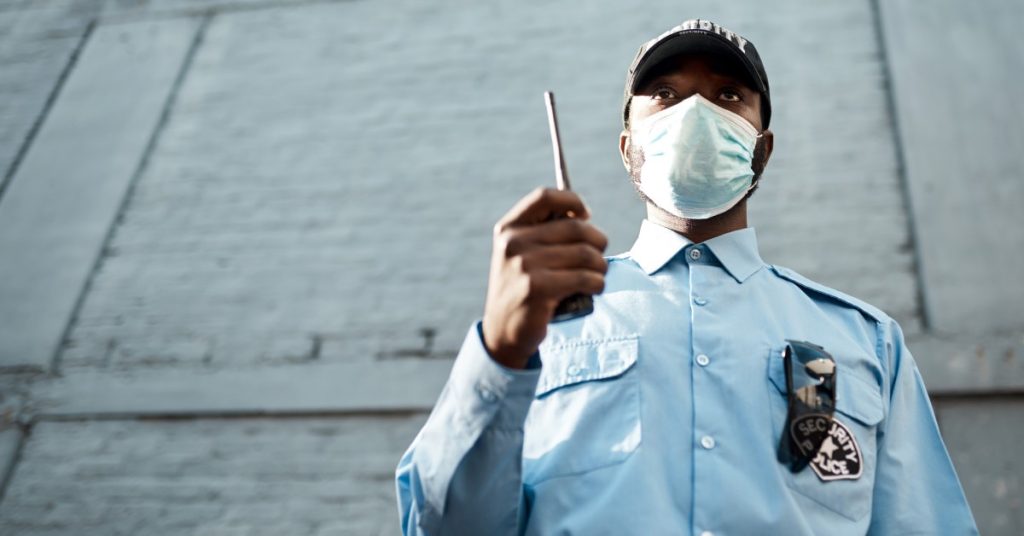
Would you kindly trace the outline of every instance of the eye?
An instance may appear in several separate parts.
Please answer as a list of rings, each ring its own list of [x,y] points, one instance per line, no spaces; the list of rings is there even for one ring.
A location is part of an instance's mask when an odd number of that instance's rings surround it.
[[[719,99],[729,102],[738,102],[742,100],[742,97],[739,91],[732,88],[725,88],[720,91],[719,95]]]
[[[673,99],[677,98],[677,93],[671,88],[666,86],[662,86],[654,89],[651,93],[651,98],[654,100],[658,100]]]

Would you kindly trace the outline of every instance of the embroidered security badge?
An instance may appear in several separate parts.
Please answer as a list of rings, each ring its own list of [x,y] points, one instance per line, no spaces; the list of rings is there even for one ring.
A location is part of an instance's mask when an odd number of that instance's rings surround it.
[[[797,418],[792,424],[792,433],[802,454],[808,455],[809,445],[821,444],[820,448],[810,463],[811,468],[822,481],[841,480],[845,479],[852,480],[858,479],[862,473],[862,457],[855,435],[842,423],[837,419],[818,414],[809,414]]]

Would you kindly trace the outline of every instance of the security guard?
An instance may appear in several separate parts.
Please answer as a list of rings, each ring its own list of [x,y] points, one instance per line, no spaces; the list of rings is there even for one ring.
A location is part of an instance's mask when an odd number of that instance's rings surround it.
[[[484,319],[471,328],[436,407],[399,464],[396,480],[404,534],[538,534],[738,535],[969,534],[978,532],[939,433],[922,380],[897,323],[879,309],[760,259],[754,230],[746,225],[746,205],[772,152],[770,91],[763,65],[752,42],[712,22],[692,19],[645,43],[628,71],[620,148],[623,162],[648,211],[630,252],[604,259],[605,236],[587,222],[589,210],[575,193],[540,189],[523,198],[497,225]],[[549,323],[560,300],[576,293],[595,294],[593,314],[564,322]]]

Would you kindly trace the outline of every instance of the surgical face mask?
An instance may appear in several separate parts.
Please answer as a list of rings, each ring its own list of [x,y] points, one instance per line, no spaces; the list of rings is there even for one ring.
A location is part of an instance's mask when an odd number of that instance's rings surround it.
[[[632,142],[641,148],[644,158],[639,174],[638,186],[641,192],[662,209],[681,218],[694,219],[707,219],[725,212],[741,201],[752,187],[754,174],[751,166],[758,134],[754,126],[737,114],[720,107],[698,94],[684,100],[641,121],[633,128]]]

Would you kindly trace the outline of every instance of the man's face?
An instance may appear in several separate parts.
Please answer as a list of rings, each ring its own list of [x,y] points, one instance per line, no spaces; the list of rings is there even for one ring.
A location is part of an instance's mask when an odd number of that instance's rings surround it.
[[[761,112],[761,96],[753,87],[738,65],[718,60],[713,56],[701,54],[688,54],[674,57],[662,62],[642,82],[630,103],[628,129],[620,136],[620,152],[634,182],[638,181],[639,169],[643,162],[642,150],[630,143],[633,129],[642,120],[698,93],[705,98],[723,108],[738,114],[752,124],[757,131],[763,134],[755,151],[754,171],[757,176],[761,174],[771,152],[773,139],[771,131],[763,129]]]
[[[727,62],[717,61],[709,55],[680,55],[663,62],[644,80],[632,99],[630,109],[630,126],[697,93],[712,102],[745,118],[761,133],[763,129],[761,117],[761,96],[750,84],[737,66]]]

